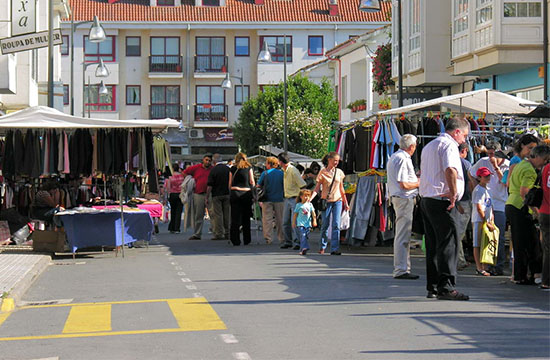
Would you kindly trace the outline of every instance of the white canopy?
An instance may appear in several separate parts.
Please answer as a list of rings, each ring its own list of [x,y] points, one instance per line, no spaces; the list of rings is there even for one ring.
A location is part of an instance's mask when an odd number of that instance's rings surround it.
[[[377,114],[384,115],[399,114],[438,105],[441,105],[463,113],[470,112],[480,112],[490,114],[527,114],[533,110],[538,104],[538,103],[520,98],[491,89],[482,89],[464,93],[446,96],[426,101],[380,112]]]
[[[163,129],[169,127],[179,127],[179,121],[170,119],[150,120],[117,120],[107,119],[85,118],[65,114],[53,108],[42,106],[35,106],[0,117],[0,128],[36,128],[40,129],[55,128],[141,128],[146,127],[156,129]]]

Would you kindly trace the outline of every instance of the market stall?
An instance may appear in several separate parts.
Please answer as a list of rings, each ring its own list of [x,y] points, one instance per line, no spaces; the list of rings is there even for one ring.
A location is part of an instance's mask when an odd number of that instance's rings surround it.
[[[4,136],[1,143],[2,187],[2,208],[19,207],[20,213],[31,212],[31,201],[41,183],[45,181],[56,182],[60,202],[67,208],[79,206],[97,196],[104,198],[108,196],[117,200],[118,212],[108,208],[100,222],[103,227],[110,220],[109,231],[115,228],[119,229],[117,237],[99,236],[97,241],[104,241],[106,245],[112,245],[115,238],[117,244],[128,243],[124,239],[137,239],[135,230],[141,226],[152,227],[151,217],[161,217],[163,209],[160,203],[145,205],[141,216],[147,216],[148,221],[132,221],[139,215],[122,211],[123,202],[139,191],[158,194],[157,169],[171,168],[169,145],[160,136],[154,135],[170,127],[179,127],[179,122],[171,119],[157,120],[121,120],[86,118],[67,115],[52,108],[37,106],[0,117],[0,134]],[[63,214],[64,220],[68,222],[67,234],[74,250],[79,247],[73,219],[79,218],[78,209],[70,214]],[[151,234],[141,232],[142,240],[148,240]],[[78,230],[78,237],[87,238],[84,232]],[[82,219],[91,214],[83,213]]]

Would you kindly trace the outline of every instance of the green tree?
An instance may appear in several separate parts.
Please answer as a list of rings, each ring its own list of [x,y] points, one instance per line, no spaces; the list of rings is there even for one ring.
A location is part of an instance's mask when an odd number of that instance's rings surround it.
[[[334,97],[334,90],[331,84],[325,78],[319,86],[300,74],[287,79],[287,108],[289,129],[288,136],[289,143],[288,150],[294,152],[300,152],[304,148],[301,144],[307,142],[301,140],[300,133],[313,132],[312,124],[302,121],[304,117],[303,113],[311,116],[312,122],[319,117],[323,125],[320,129],[327,132],[322,134],[323,138],[327,138],[331,123],[338,120],[338,103]],[[278,110],[283,114],[283,82],[275,86],[268,86],[256,97],[251,99],[244,104],[239,113],[239,120],[233,129],[235,138],[242,150],[250,156],[258,153],[260,145],[272,144],[282,148],[283,140],[282,132],[277,136],[271,133],[277,128],[275,115]],[[295,122],[301,127],[290,127],[290,116],[291,112],[300,120]],[[326,140],[320,148],[310,149],[307,152],[313,154],[326,148]]]

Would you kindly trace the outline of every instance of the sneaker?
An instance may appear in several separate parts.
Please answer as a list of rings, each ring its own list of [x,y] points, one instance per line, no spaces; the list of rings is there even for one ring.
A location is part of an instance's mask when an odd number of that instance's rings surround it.
[[[431,290],[433,291],[428,291],[426,298],[432,299],[433,298],[437,298],[437,291],[435,290]]]

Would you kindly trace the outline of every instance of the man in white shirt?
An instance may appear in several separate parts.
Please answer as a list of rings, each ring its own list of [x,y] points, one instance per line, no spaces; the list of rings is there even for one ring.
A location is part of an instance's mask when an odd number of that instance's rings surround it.
[[[500,231],[498,249],[497,261],[496,265],[489,268],[489,272],[493,275],[503,275],[504,263],[506,258],[505,249],[505,235],[506,225],[505,204],[508,198],[508,193],[506,185],[502,183],[503,174],[509,170],[509,160],[507,160],[501,150],[501,145],[497,142],[489,142],[486,146],[488,156],[480,159],[469,171],[470,178],[476,186],[478,183],[476,176],[477,170],[482,167],[486,167],[491,171],[493,175],[487,185],[487,189],[493,202],[494,220],[495,224]]]
[[[458,239],[456,224],[456,202],[461,199],[464,192],[464,176],[458,148],[460,144],[464,143],[469,131],[469,124],[465,119],[454,118],[446,121],[445,132],[427,144],[422,151],[421,158],[421,177],[419,190],[425,230],[427,284],[428,298],[437,298],[441,300],[469,300],[468,296],[461,293],[455,289],[457,265]]]
[[[394,248],[394,264],[393,277],[397,279],[418,279],[419,276],[411,273],[410,254],[410,243],[413,217],[414,199],[418,192],[419,181],[415,173],[411,157],[415,153],[417,139],[414,135],[406,134],[400,138],[400,150],[393,154],[388,161],[387,170],[387,178],[389,195],[396,215],[395,225]]]

